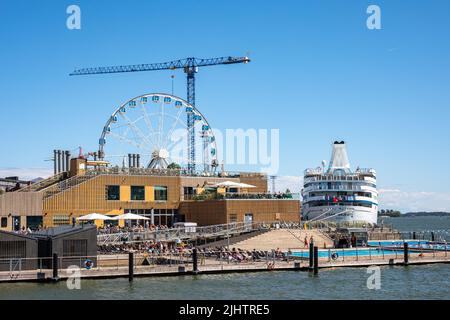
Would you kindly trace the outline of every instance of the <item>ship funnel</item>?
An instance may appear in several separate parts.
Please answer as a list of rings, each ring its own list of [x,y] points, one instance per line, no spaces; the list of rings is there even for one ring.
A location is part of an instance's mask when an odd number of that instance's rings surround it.
[[[346,172],[350,172],[350,165],[347,154],[345,142],[343,141],[337,142],[339,141],[335,141],[333,144],[332,156],[329,165],[328,172],[331,173],[338,169],[343,170]]]

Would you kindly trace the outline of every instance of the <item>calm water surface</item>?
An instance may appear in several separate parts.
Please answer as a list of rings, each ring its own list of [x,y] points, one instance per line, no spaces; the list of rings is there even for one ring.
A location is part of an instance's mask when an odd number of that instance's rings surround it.
[[[127,279],[97,280],[82,280],[81,290],[68,290],[65,283],[49,284],[24,283],[0,284],[0,299],[227,299],[373,299],[450,299],[450,264],[421,266],[397,267],[381,267],[381,290],[368,290],[367,285],[368,274],[366,268],[346,268],[330,270],[321,270],[317,278],[306,272],[273,272],[238,274],[186,276],[180,277],[146,278],[136,278],[133,284],[129,284]],[[434,217],[427,218],[417,217],[415,218],[397,218],[385,219],[385,223],[391,223],[401,230],[416,231],[435,229],[440,230],[450,230],[450,218]]]

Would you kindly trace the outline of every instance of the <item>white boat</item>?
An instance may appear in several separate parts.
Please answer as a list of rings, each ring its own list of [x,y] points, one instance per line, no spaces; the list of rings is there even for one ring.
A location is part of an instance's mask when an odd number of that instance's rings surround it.
[[[325,169],[326,162],[322,160],[322,166],[312,169],[305,170],[304,177],[304,185],[302,191],[303,200],[302,207],[302,215],[304,220],[314,221],[353,222],[358,222],[367,223],[373,225],[377,224],[378,206],[378,194],[376,186],[376,171],[373,169],[362,169],[358,167],[355,171],[351,170],[347,154],[345,142],[334,141],[331,160],[327,169]]]

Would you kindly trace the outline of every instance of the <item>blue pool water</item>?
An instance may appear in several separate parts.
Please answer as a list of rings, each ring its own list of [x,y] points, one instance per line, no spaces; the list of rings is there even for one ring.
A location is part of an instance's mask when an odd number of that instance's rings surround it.
[[[423,249],[446,250],[450,251],[450,245],[448,244],[438,244],[432,243],[429,241],[410,240],[406,240],[406,241],[411,249],[419,248]],[[381,246],[386,247],[397,247],[402,248],[404,244],[403,240],[399,241],[369,241],[367,245],[375,247]]]
[[[369,247],[365,248],[335,249],[323,249],[318,251],[319,258],[331,258],[332,254],[336,254],[335,258],[363,256],[365,257],[369,256],[390,255],[402,255],[404,242],[403,240],[398,241],[369,241],[368,243]],[[423,249],[446,250],[450,251],[450,245],[438,244],[432,244],[428,241],[410,240],[406,240],[410,249]],[[309,258],[309,250],[293,251],[290,256],[294,257]],[[379,246],[384,247],[391,247],[388,249],[386,248],[380,249]],[[394,248],[398,246],[398,250]]]
[[[373,248],[356,248],[354,249],[329,249],[319,250],[318,253],[319,258],[330,258],[335,253],[337,258],[347,257],[366,256],[392,255],[402,255],[404,250],[393,250]],[[294,257],[309,258],[309,250],[303,250],[301,251],[296,251],[291,253],[290,256]]]

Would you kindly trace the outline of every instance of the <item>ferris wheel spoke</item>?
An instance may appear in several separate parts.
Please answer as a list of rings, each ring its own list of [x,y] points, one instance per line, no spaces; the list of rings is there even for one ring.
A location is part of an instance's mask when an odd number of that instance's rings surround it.
[[[150,117],[144,104],[141,109],[141,110],[144,116],[144,118],[150,132],[150,134],[146,137],[151,139],[154,146],[155,147],[159,148],[159,146],[153,138],[153,136],[155,133],[153,126],[151,122]]]
[[[180,118],[183,111],[183,110],[181,107],[180,109],[175,120],[172,125],[167,135],[166,136],[164,143],[164,145],[167,145],[169,142],[169,140],[175,129],[178,122],[180,122]],[[182,125],[184,125],[183,123]]]
[[[139,144],[135,142],[135,141],[128,138],[112,132],[111,131],[110,135],[115,138],[122,141],[134,146],[139,149],[142,149],[151,151],[150,149],[144,148],[142,144]]]
[[[158,129],[160,134],[158,140],[159,146],[161,149],[162,143],[162,135],[164,128],[164,103],[161,102],[160,105],[160,110],[158,122]]]
[[[130,128],[133,132],[135,135],[140,137],[141,141],[145,142],[149,145],[151,145],[151,143],[146,137],[143,133],[141,129],[135,125],[135,122],[131,121],[124,113],[120,113],[120,114],[127,122]]]

